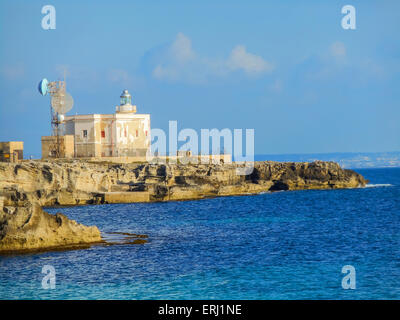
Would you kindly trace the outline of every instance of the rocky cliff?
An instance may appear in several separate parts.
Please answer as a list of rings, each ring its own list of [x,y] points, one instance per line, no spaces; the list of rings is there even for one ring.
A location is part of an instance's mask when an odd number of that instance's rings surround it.
[[[129,164],[93,163],[74,160],[76,161],[28,161],[16,164],[10,163],[0,163],[0,252],[8,251],[71,246],[77,246],[102,241],[99,230],[95,227],[86,227],[60,214],[52,215],[42,211],[41,206],[160,201],[195,199],[214,196],[241,195],[268,191],[310,189],[354,188],[364,186],[367,182],[363,177],[354,171],[342,169],[338,164],[331,162],[293,163],[265,162],[256,162],[250,175],[237,175],[237,169],[244,166],[236,164],[187,165],[175,164]]]
[[[96,226],[89,227],[81,225],[59,213],[52,215],[42,210],[40,206],[35,203],[31,204],[27,203],[26,205],[15,207],[5,206],[0,213],[0,252],[31,250],[47,248],[73,248],[87,246],[88,244],[102,241],[100,232]]]
[[[79,161],[63,162],[48,162],[30,161],[17,164],[0,163],[0,191],[5,197],[6,204],[11,205],[17,204],[29,198],[43,206],[127,202],[139,202],[196,199],[212,196],[235,195],[282,190],[350,188],[364,186],[367,181],[359,174],[351,170],[342,169],[338,164],[331,162],[293,163],[265,162],[256,162],[252,173],[246,176],[238,175],[236,169],[241,165],[233,164],[186,165],[174,164],[125,164],[91,163]]]

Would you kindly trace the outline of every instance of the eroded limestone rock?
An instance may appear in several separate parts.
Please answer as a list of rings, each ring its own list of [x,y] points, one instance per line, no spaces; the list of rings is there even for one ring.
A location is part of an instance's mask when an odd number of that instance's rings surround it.
[[[361,175],[351,170],[342,169],[337,163],[320,161],[305,163],[255,162],[253,172],[248,175],[238,175],[236,169],[242,165],[236,164],[203,164],[193,165],[171,164],[129,164],[93,163],[75,160],[73,161],[28,161],[20,163],[0,163],[0,252],[19,250],[26,250],[72,246],[79,246],[102,241],[100,231],[95,227],[86,227],[60,214],[52,215],[42,210],[40,206],[160,201],[197,199],[206,197],[251,194],[268,191],[310,189],[322,189],[353,188],[363,186],[368,182]],[[133,241],[144,243],[144,239],[134,239]]]
[[[367,181],[359,174],[351,170],[342,169],[337,163],[317,161],[310,163],[255,162],[253,171],[249,176],[237,175],[236,169],[242,165],[235,164],[203,164],[193,165],[171,164],[130,164],[90,163],[76,160],[67,162],[59,161],[30,161],[17,164],[7,163],[0,163],[0,193],[9,194],[6,201],[10,206],[25,201],[22,197],[26,194],[43,206],[107,203],[140,202],[194,199],[213,196],[238,195],[243,194],[282,190],[318,189],[353,188],[366,185]]]
[[[48,248],[77,247],[93,243],[102,241],[99,229],[94,226],[88,227],[69,219],[64,215],[59,213],[53,215],[46,212],[36,203],[27,203],[23,206],[15,207],[7,206],[0,207],[0,252],[41,249]]]

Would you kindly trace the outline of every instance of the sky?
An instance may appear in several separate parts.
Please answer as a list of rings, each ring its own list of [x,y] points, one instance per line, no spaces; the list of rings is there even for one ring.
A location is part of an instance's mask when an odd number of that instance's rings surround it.
[[[40,137],[51,134],[49,97],[38,94],[37,86],[42,77],[51,80],[63,79],[64,69],[67,76],[67,89],[74,99],[74,107],[68,114],[113,113],[123,89],[129,89],[139,113],[151,113],[151,127],[167,130],[169,120],[178,120],[178,131],[185,128],[202,129],[255,129],[255,154],[323,153],[328,152],[383,152],[400,150],[400,18],[400,1],[234,1],[128,1],[116,0],[110,1],[0,0],[0,141],[24,141],[24,156],[41,156]],[[43,30],[41,8],[52,4],[56,10],[56,29]],[[356,29],[342,29],[342,7],[349,4],[356,8]]]

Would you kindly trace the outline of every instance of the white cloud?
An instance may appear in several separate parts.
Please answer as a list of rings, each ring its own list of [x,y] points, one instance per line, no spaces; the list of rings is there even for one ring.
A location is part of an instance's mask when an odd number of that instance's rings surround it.
[[[191,41],[191,40],[182,33],[178,33],[178,34],[169,49],[171,57],[178,63],[185,63],[195,58],[195,54],[192,48]]]
[[[186,81],[192,83],[203,83],[212,77],[225,77],[233,72],[242,71],[245,75],[250,76],[261,75],[272,70],[272,65],[260,56],[248,52],[244,46],[240,45],[234,47],[227,59],[220,59],[200,56],[193,50],[191,40],[182,33],[178,33],[173,42],[168,46],[155,54],[156,59],[152,69],[152,76],[159,80],[164,80],[173,82],[180,81]]]
[[[348,54],[348,50],[344,43],[337,41],[332,43],[320,54],[311,56],[304,60],[297,68],[297,73],[301,75],[307,81],[337,81],[337,83],[346,83],[358,85],[364,85],[372,81],[378,81],[384,79],[387,75],[387,73],[382,62],[367,57],[359,56],[355,57]]]
[[[247,52],[245,46],[241,45],[237,45],[232,51],[227,61],[227,66],[233,70],[242,70],[248,74],[253,74],[251,75],[267,72],[272,70],[272,65],[266,61],[260,56]]]
[[[196,55],[192,49],[191,40],[182,33],[178,33],[174,41],[168,46],[166,51],[161,54],[160,57],[162,61],[154,67],[152,73],[153,77],[159,80],[166,79],[164,80],[175,81],[181,78],[191,78],[189,72],[190,67],[195,63],[195,59]]]
[[[157,65],[154,69],[152,74],[155,78],[160,80],[163,79],[175,80],[179,78],[179,72],[178,68],[175,67],[177,66],[172,66],[166,67],[161,65]]]

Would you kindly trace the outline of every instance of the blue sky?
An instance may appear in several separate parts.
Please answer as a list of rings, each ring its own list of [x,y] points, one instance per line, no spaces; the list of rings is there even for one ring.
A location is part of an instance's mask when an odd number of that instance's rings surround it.
[[[26,156],[40,157],[40,136],[50,134],[49,98],[40,96],[36,86],[43,77],[53,80],[60,78],[66,68],[68,89],[75,101],[74,109],[68,114],[113,113],[121,92],[125,88],[131,92],[139,113],[151,113],[152,128],[168,129],[168,120],[177,120],[179,129],[224,128],[255,128],[255,154],[400,151],[400,36],[400,1],[167,1],[8,1],[0,0],[0,141],[24,140]],[[351,3],[356,9],[356,30],[344,30],[341,26],[341,7]],[[56,30],[42,30],[42,6],[52,4],[56,10]]]

